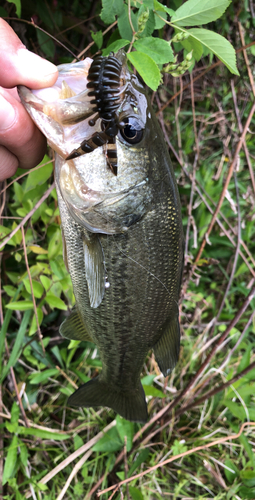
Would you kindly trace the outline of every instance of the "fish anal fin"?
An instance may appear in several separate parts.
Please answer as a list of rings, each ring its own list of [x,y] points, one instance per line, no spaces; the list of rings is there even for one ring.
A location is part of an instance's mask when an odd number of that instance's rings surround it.
[[[102,301],[104,295],[105,289],[105,275],[103,253],[101,245],[99,239],[97,235],[93,235],[88,238],[87,233],[89,233],[84,231],[83,243],[84,253],[84,260],[86,277],[91,308],[97,308]]]
[[[69,397],[68,403],[72,406],[85,407],[92,407],[105,406],[112,409],[121,416],[127,420],[138,422],[146,422],[148,418],[147,407],[144,391],[140,381],[137,387],[131,391],[115,389],[104,382],[98,377],[91,380],[79,388],[73,395]]]
[[[59,330],[61,335],[66,338],[73,340],[76,340],[93,342],[93,341],[88,334],[84,326],[77,310],[77,309],[74,308],[71,313],[65,320],[61,325]]]
[[[155,358],[161,371],[165,376],[169,375],[175,366],[178,360],[180,347],[180,331],[179,320],[176,314],[170,321],[168,320],[163,327],[162,335],[158,341],[153,347]]]

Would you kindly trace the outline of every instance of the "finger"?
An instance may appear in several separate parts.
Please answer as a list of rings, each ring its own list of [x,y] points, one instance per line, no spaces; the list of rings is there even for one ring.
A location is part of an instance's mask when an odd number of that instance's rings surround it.
[[[0,45],[1,49],[0,54],[0,85],[6,88],[11,88],[20,85],[24,85],[30,88],[37,89],[53,85],[57,79],[58,73],[56,66],[37,55],[27,50],[10,26],[2,19],[0,19]]]
[[[46,140],[34,123],[33,123],[23,106],[11,95],[3,89],[0,89],[0,144],[10,151],[17,159],[18,163],[21,168],[31,168],[37,165],[42,159],[46,150]]]
[[[2,181],[15,174],[16,171],[18,167],[18,162],[19,164],[17,157],[14,155],[3,146],[0,145],[0,181]]]

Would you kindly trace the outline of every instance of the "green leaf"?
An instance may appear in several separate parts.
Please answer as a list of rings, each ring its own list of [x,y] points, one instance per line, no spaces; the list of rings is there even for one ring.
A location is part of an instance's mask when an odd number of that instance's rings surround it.
[[[157,65],[151,57],[146,54],[139,52],[132,52],[126,55],[129,60],[134,66],[144,81],[152,90],[156,91],[161,81],[161,77],[159,69]]]
[[[62,310],[67,310],[67,307],[63,300],[58,297],[55,296],[52,292],[48,292],[46,295],[45,300],[50,306],[52,308],[56,308]]]
[[[37,323],[35,314],[34,313],[31,324],[29,331],[29,336],[33,335],[37,330]],[[36,308],[38,321],[39,325],[41,325],[44,315],[42,309],[38,307]]]
[[[6,308],[12,310],[26,311],[32,309],[33,309],[33,303],[32,301],[28,301],[24,300],[26,301],[14,301],[6,305]]]
[[[229,459],[227,459],[226,461],[225,459],[224,465],[229,468],[225,468],[224,466],[224,471],[226,478],[230,484],[233,484],[235,478],[239,476],[239,472],[237,468],[233,462]],[[229,470],[230,469],[232,470]]]
[[[195,26],[209,23],[221,17],[231,2],[231,0],[188,0],[177,9],[171,18],[171,22],[179,26]]]
[[[119,16],[118,21],[118,27],[120,34],[122,38],[127,40],[132,41],[133,35],[132,29],[130,25],[128,13],[128,9],[127,5],[124,5],[124,9],[121,15]],[[131,10],[131,19],[135,32],[139,31],[138,30],[137,20],[137,16]]]
[[[108,431],[93,447],[93,451],[104,452],[115,452],[123,448],[123,444],[120,438],[117,430],[116,427],[114,427]]]
[[[254,500],[255,496],[255,488],[249,488],[245,486],[243,486],[239,489],[238,490],[238,497],[242,499],[243,500]]]
[[[154,14],[155,28],[156,30],[161,29],[165,24],[166,19],[167,21],[167,14],[168,13],[157,10],[156,10]]]
[[[7,365],[4,367],[1,378],[0,379],[0,383],[3,381],[8,372],[10,368],[10,367],[14,366],[17,361],[19,357],[24,338],[27,328],[31,316],[31,312],[30,310],[25,312],[16,337]]]
[[[18,422],[19,415],[20,411],[18,404],[14,401],[13,406],[12,404],[11,415],[11,423],[15,423]]]
[[[59,374],[59,370],[55,369],[47,369],[41,372],[34,372],[28,376],[31,384],[38,384],[48,381],[49,377]]]
[[[245,469],[247,470],[242,470],[240,473],[240,477],[245,485],[249,487],[254,487],[255,485],[255,471],[251,469]]]
[[[101,49],[103,42],[103,35],[101,30],[99,31],[94,33],[93,31],[89,32],[91,33],[91,36],[98,48]]]
[[[188,53],[192,51],[193,51],[193,56],[197,62],[198,61],[201,59],[201,58],[203,54],[203,45],[197,40],[195,38],[189,37],[189,38],[180,42],[183,47],[185,48]]]
[[[1,361],[3,358],[3,354],[5,342],[6,335],[9,325],[11,318],[13,313],[12,310],[7,310],[0,332],[0,375],[2,371]],[[14,297],[14,301],[19,295],[19,294],[23,287],[23,282],[18,288]]]
[[[135,41],[134,46],[138,51],[148,55],[158,64],[162,64],[174,61],[174,57],[172,49],[167,41],[158,38],[150,37],[146,37]]]
[[[50,279],[46,276],[45,275],[41,275],[40,278],[42,284],[45,289],[45,291],[48,291],[52,285],[53,284],[52,279]]]
[[[105,24],[111,24],[115,22],[115,16],[120,16],[123,10],[124,4],[122,0],[102,0],[102,10],[100,16],[102,20]]]
[[[249,366],[250,362],[250,358],[252,347],[251,345],[247,347],[245,351],[242,355],[240,363],[237,369],[237,373],[239,373]]]
[[[134,426],[133,422],[128,421],[118,415],[117,414],[116,421],[116,426],[120,437],[123,443],[125,443],[125,436],[127,439],[127,445],[126,443],[127,448],[127,452],[128,452],[132,449],[132,445],[134,433]]]
[[[175,12],[174,10],[167,8],[167,7],[156,0],[154,0],[154,10],[161,12],[164,12],[171,11],[170,15],[172,16]]]
[[[14,188],[15,196],[18,202],[21,203],[24,195],[24,192],[22,187],[18,182],[14,182],[13,186]]]
[[[166,396],[162,391],[158,389],[151,385],[143,385],[143,388],[146,396],[150,396],[154,397],[165,398]]]
[[[141,382],[143,386],[146,385],[146,386],[153,385],[153,382],[156,376],[157,375],[152,374],[151,375],[147,375],[141,379]]]
[[[41,49],[47,57],[53,59],[55,52],[55,46],[54,42],[51,37],[50,37],[45,33],[42,31],[38,29],[36,31],[38,41]]]
[[[28,451],[27,447],[25,443],[19,439],[18,442],[19,450],[20,454],[20,458],[21,462],[25,468],[27,466],[28,458]]]
[[[129,470],[128,475],[128,477],[131,477],[136,469],[143,463],[145,463],[150,453],[150,449],[146,448],[141,451],[136,459],[133,463]]]
[[[236,66],[236,54],[234,49],[230,43],[223,37],[217,33],[208,30],[202,29],[194,28],[186,31],[192,37],[199,41],[215,54],[227,67],[232,74],[240,75]]]
[[[32,283],[33,291],[35,298],[41,298],[43,294],[44,290],[42,284],[37,281],[32,279]],[[31,289],[30,282],[28,278],[27,278],[23,280],[24,285],[27,291],[27,292],[31,294]]]
[[[150,9],[148,18],[145,24],[145,26],[142,32],[140,33],[139,34],[140,37],[146,37],[151,36],[155,29],[155,18],[154,14],[152,10],[151,11]],[[138,16],[138,17],[143,10],[145,10],[144,5],[139,9]]]
[[[117,52],[122,48],[128,45],[129,45],[130,41],[128,40],[123,39],[119,39],[117,40],[109,45],[109,46],[102,51],[102,55],[105,56],[107,56],[112,52],[116,53]]]
[[[245,450],[250,460],[253,465],[254,470],[255,468],[255,455],[253,452],[252,446],[251,445],[248,440],[246,436],[242,433],[240,437],[239,436],[239,440],[242,446]]]
[[[70,439],[71,436],[67,434],[61,434],[57,432],[53,432],[41,429],[33,428],[29,428],[21,427],[21,425],[18,429],[19,435],[29,436],[33,436],[36,438],[47,439],[61,441],[68,439]]]
[[[53,171],[53,165],[52,163],[44,164],[50,161],[50,159],[46,154],[45,156],[40,164],[41,168],[38,169],[30,172],[27,178],[24,190],[25,193],[35,188],[39,185],[41,185],[45,183],[51,176]]]
[[[233,415],[239,420],[244,421],[246,418],[246,413],[243,407],[239,404],[235,402],[228,400],[223,400],[222,403],[224,405],[229,409],[232,414]]]
[[[15,435],[13,438],[8,450],[5,462],[2,480],[2,484],[5,485],[8,480],[14,474],[17,457],[18,447],[18,437]]]
[[[14,4],[16,7],[16,13],[19,18],[21,17],[21,1],[19,0],[6,0],[10,3],[14,3]]]
[[[48,254],[48,250],[45,249],[37,245],[29,245],[28,248],[30,250],[34,253],[38,255],[44,255]]]
[[[48,255],[49,259],[52,259],[61,253],[62,249],[62,241],[61,232],[59,228],[56,228],[50,240],[48,248]]]
[[[129,486],[129,492],[133,500],[144,500],[144,498],[141,492],[138,488],[131,486]]]

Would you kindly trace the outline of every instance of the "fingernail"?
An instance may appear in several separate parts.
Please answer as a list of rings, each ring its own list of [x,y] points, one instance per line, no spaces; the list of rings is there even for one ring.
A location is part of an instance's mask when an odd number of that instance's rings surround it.
[[[5,99],[0,94],[0,130],[3,131],[9,128],[14,124],[16,116],[16,112],[12,105]]]
[[[18,58],[19,66],[22,70],[22,73],[27,75],[25,76],[34,80],[39,80],[41,79],[57,73],[57,69],[55,65],[48,61],[33,53],[23,48],[18,51]]]

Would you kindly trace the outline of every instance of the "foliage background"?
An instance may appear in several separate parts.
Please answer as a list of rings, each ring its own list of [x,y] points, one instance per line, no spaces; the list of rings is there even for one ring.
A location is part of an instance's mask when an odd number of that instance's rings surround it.
[[[170,148],[181,196],[186,247],[186,262],[181,303],[182,341],[180,361],[170,379],[165,380],[159,372],[152,353],[145,364],[142,379],[149,402],[150,423],[146,426],[129,423],[103,408],[96,412],[92,409],[77,410],[66,406],[67,398],[76,387],[96,374],[101,365],[94,344],[65,341],[58,333],[59,325],[74,303],[70,279],[63,264],[60,222],[53,180],[51,151],[40,166],[29,173],[21,170],[1,188],[1,240],[8,240],[1,252],[1,265],[0,408],[0,473],[3,485],[0,494],[7,499],[83,499],[138,473],[138,477],[114,493],[114,498],[140,499],[255,498],[255,403],[254,304],[253,291],[255,274],[254,249],[255,245],[254,210],[255,197],[254,166],[254,117],[245,133],[245,143],[233,168],[233,159],[254,101],[253,65],[254,61],[254,14],[252,1],[233,1],[224,16],[209,27],[230,40],[236,49],[240,77],[231,75],[224,66],[207,55],[189,72],[178,78],[165,74],[163,84],[151,98]],[[31,2],[22,0],[21,21],[16,16],[16,5],[7,2],[0,9],[0,15],[6,18],[26,46],[57,64],[74,60],[70,50],[76,55],[93,42],[94,34],[106,29],[99,16],[102,3],[96,2],[39,1]],[[228,175],[230,180],[218,215],[200,256],[199,252]],[[171,27],[157,34],[168,40],[172,35]],[[33,23],[57,38],[65,47],[36,28]],[[104,45],[115,37],[109,29],[104,38]],[[219,348],[212,358],[207,360],[208,353],[218,344]],[[174,0],[169,7],[176,9],[183,2]],[[87,55],[93,55],[98,49],[92,44]],[[111,499],[111,491],[97,497]],[[240,50],[243,45],[250,45],[245,54]],[[204,361],[206,367],[202,373],[197,372]],[[227,338],[220,344],[224,331]],[[187,386],[196,375],[193,386]]]

